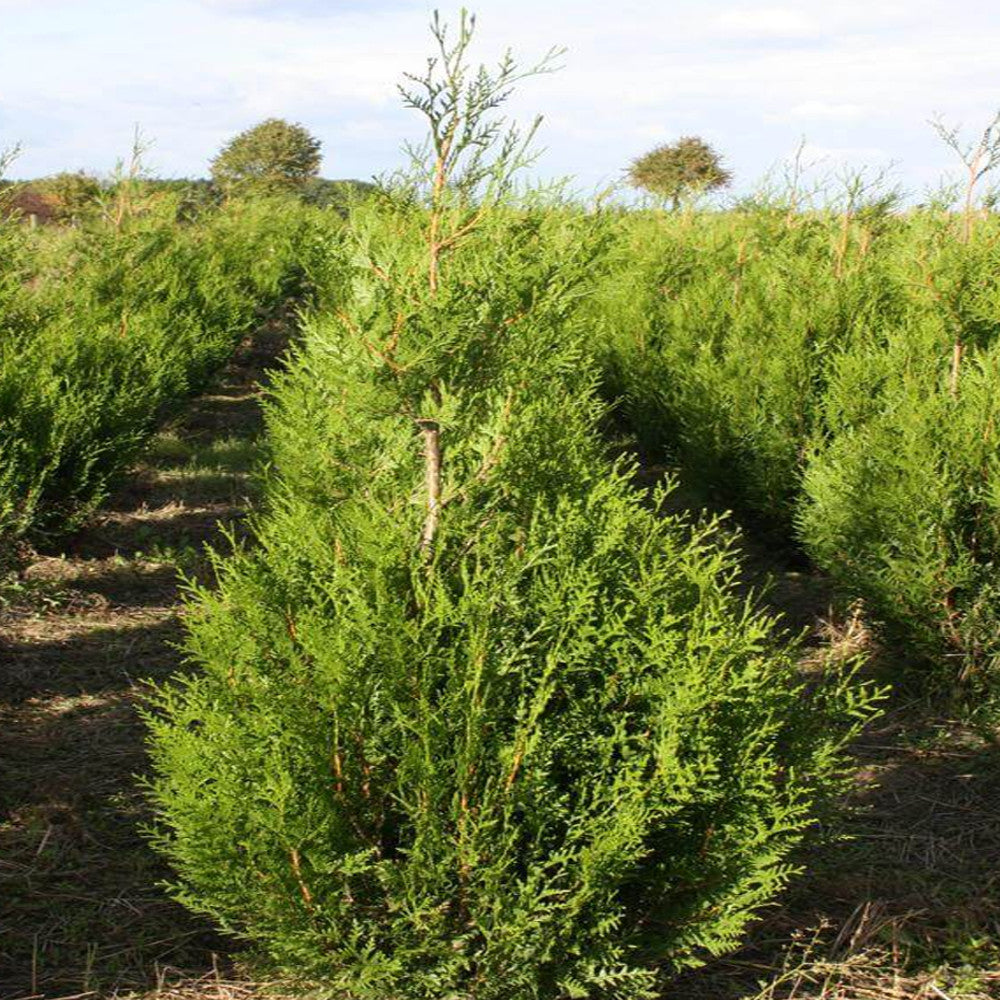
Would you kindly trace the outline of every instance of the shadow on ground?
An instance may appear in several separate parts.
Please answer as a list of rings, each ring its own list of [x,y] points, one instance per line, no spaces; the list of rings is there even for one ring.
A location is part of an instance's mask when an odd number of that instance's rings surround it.
[[[0,608],[0,950],[0,995],[4,1000],[153,993],[167,979],[218,976],[233,945],[171,900],[159,885],[171,874],[149,847],[143,831],[151,819],[137,778],[147,769],[140,709],[151,681],[164,681],[184,666],[177,645],[182,636],[179,571],[207,575],[203,546],[229,547],[219,523],[239,536],[253,493],[252,478],[261,426],[258,381],[286,342],[281,328],[269,327],[260,342],[245,344],[216,387],[155,440],[142,464],[85,529],[40,553],[2,596]]]
[[[829,1000],[1000,996],[1000,748],[984,742],[957,724],[913,724],[911,711],[894,711],[880,726],[870,731],[855,750],[861,774],[842,833],[849,839],[809,848],[798,857],[804,870],[771,912],[753,930],[744,949],[675,979],[664,992],[674,1000],[742,1000],[746,997]]]
[[[0,786],[0,892],[0,996],[63,996],[90,990],[148,986],[156,981],[159,965],[173,964],[200,974],[223,944],[210,928],[167,899],[157,884],[170,874],[147,847],[140,831],[150,818],[133,776],[145,769],[142,726],[137,709],[144,691],[138,678],[165,679],[181,665],[172,644],[180,637],[179,621],[174,616],[144,623],[93,628],[48,642],[33,639],[5,645],[6,658],[16,666],[4,680],[4,704],[0,710],[0,757],[4,762]]]

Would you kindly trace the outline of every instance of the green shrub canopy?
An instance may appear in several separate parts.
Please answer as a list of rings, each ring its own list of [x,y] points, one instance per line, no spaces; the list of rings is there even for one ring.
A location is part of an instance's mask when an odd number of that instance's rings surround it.
[[[403,185],[355,207],[348,227],[311,258],[318,307],[306,318],[300,347],[276,385],[267,416],[272,463],[254,548],[218,561],[219,589],[194,593],[186,649],[200,671],[160,690],[150,721],[158,844],[176,866],[178,898],[249,940],[284,970],[341,997],[504,1000],[655,997],[661,975],[734,946],[747,922],[795,870],[789,854],[842,783],[842,745],[870,713],[871,694],[834,665],[809,688],[798,678],[794,652],[734,589],[736,566],[713,524],[691,524],[662,513],[662,494],[646,499],[631,487],[630,466],[607,458],[590,296],[615,239],[600,219],[513,197],[512,173],[531,161],[531,136],[491,116],[519,78],[550,70],[554,51],[525,74],[508,53],[494,70],[468,71],[464,60],[475,21],[463,11],[455,39],[434,15],[438,55],[401,93],[427,120],[430,134]]]
[[[661,970],[687,966],[736,944],[746,923],[794,871],[788,856],[840,779],[839,748],[868,709],[845,676],[807,692],[797,679],[793,651],[775,642],[772,621],[754,614],[731,588],[735,565],[708,525],[695,527],[649,509],[629,485],[629,469],[605,458],[582,295],[606,244],[581,217],[497,209],[450,262],[436,295],[426,292],[419,209],[359,211],[336,261],[323,266],[327,304],[307,321],[302,349],[276,387],[268,426],[274,461],[268,512],[257,524],[259,548],[220,561],[220,591],[199,591],[190,615],[189,654],[203,671],[161,691],[151,722],[159,844],[177,867],[179,899],[255,943],[286,969],[353,997],[652,997]],[[424,551],[427,456],[420,426],[440,428],[441,513],[431,548]]]
[[[9,246],[0,280],[0,557],[9,552],[17,539],[71,529],[92,512],[169,411],[213,376],[259,317],[298,289],[309,241],[309,211],[298,206],[238,206],[206,215],[194,229],[177,226],[175,199],[160,202],[157,212],[117,231],[101,225],[53,239],[53,259],[46,260],[13,225],[0,226],[0,240]]]
[[[996,218],[983,219],[965,243],[963,219],[933,210],[895,216],[877,191],[868,203],[809,213],[780,205],[689,220],[637,215],[617,226],[617,248],[592,302],[591,323],[599,332],[607,390],[616,396],[646,450],[681,461],[687,478],[774,527],[834,577],[845,599],[863,599],[871,621],[923,688],[956,690],[969,710],[995,706],[1000,676],[1000,603],[995,577],[1000,558],[996,372],[1000,363],[1000,265]]]

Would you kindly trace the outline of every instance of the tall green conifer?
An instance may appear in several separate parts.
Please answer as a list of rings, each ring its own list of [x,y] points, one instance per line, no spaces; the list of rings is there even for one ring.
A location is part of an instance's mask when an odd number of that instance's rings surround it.
[[[303,346],[277,385],[268,419],[274,471],[256,549],[219,561],[220,590],[199,592],[189,614],[189,653],[203,671],[161,691],[151,724],[159,844],[176,866],[178,898],[251,941],[281,966],[344,997],[471,998],[653,997],[660,975],[735,945],[747,921],[794,871],[789,855],[838,781],[840,745],[867,712],[868,697],[836,673],[808,691],[797,681],[793,654],[733,591],[734,564],[709,525],[694,526],[657,513],[630,487],[629,467],[609,461],[598,428],[603,415],[583,304],[607,238],[587,217],[529,208],[510,196],[510,172],[525,156],[524,143],[490,118],[518,73],[508,57],[495,73],[464,66],[473,23],[464,17],[454,44],[435,19],[438,56],[407,98],[430,122],[428,157],[407,190],[357,210],[337,258],[324,266],[325,303],[306,323]]]

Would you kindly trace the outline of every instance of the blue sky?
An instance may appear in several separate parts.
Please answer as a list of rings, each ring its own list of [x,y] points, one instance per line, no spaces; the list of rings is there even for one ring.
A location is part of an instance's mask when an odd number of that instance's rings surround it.
[[[540,179],[572,175],[581,191],[616,181],[630,160],[658,143],[697,133],[723,151],[741,191],[752,187],[770,166],[792,154],[803,136],[813,176],[835,175],[846,167],[895,165],[892,177],[917,196],[954,164],[926,122],[936,112],[976,133],[1000,106],[1000,7],[995,0],[838,0],[771,3],[752,0],[619,0],[480,0],[478,56],[492,60],[508,45],[528,62],[554,44],[568,47],[561,72],[524,82],[509,108],[516,118],[545,114],[540,143],[547,149],[534,168]],[[147,160],[163,176],[205,176],[211,157],[231,135],[270,115],[300,121],[325,144],[324,176],[368,178],[401,165],[400,143],[421,136],[419,118],[401,107],[395,88],[403,70],[419,70],[432,47],[427,25],[434,3],[410,0],[0,0],[0,149],[20,141],[24,150],[11,174],[31,177],[66,169],[107,172],[128,150],[135,122],[155,143]],[[444,17],[454,17],[455,8],[440,5]]]

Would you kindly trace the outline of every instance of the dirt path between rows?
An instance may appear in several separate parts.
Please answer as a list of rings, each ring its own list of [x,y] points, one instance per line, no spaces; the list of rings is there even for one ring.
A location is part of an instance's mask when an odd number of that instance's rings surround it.
[[[94,997],[135,993],[168,996],[173,982],[199,981],[199,996],[236,994],[221,982],[229,943],[173,902],[157,884],[170,875],[140,834],[148,815],[136,777],[145,767],[142,726],[137,713],[145,680],[164,680],[180,668],[180,572],[207,575],[204,544],[225,546],[220,523],[237,532],[251,502],[261,420],[259,384],[286,344],[287,322],[273,321],[244,343],[212,392],[198,398],[154,440],[147,457],[86,529],[34,558],[19,581],[7,585],[0,608],[0,915],[0,998]]]

